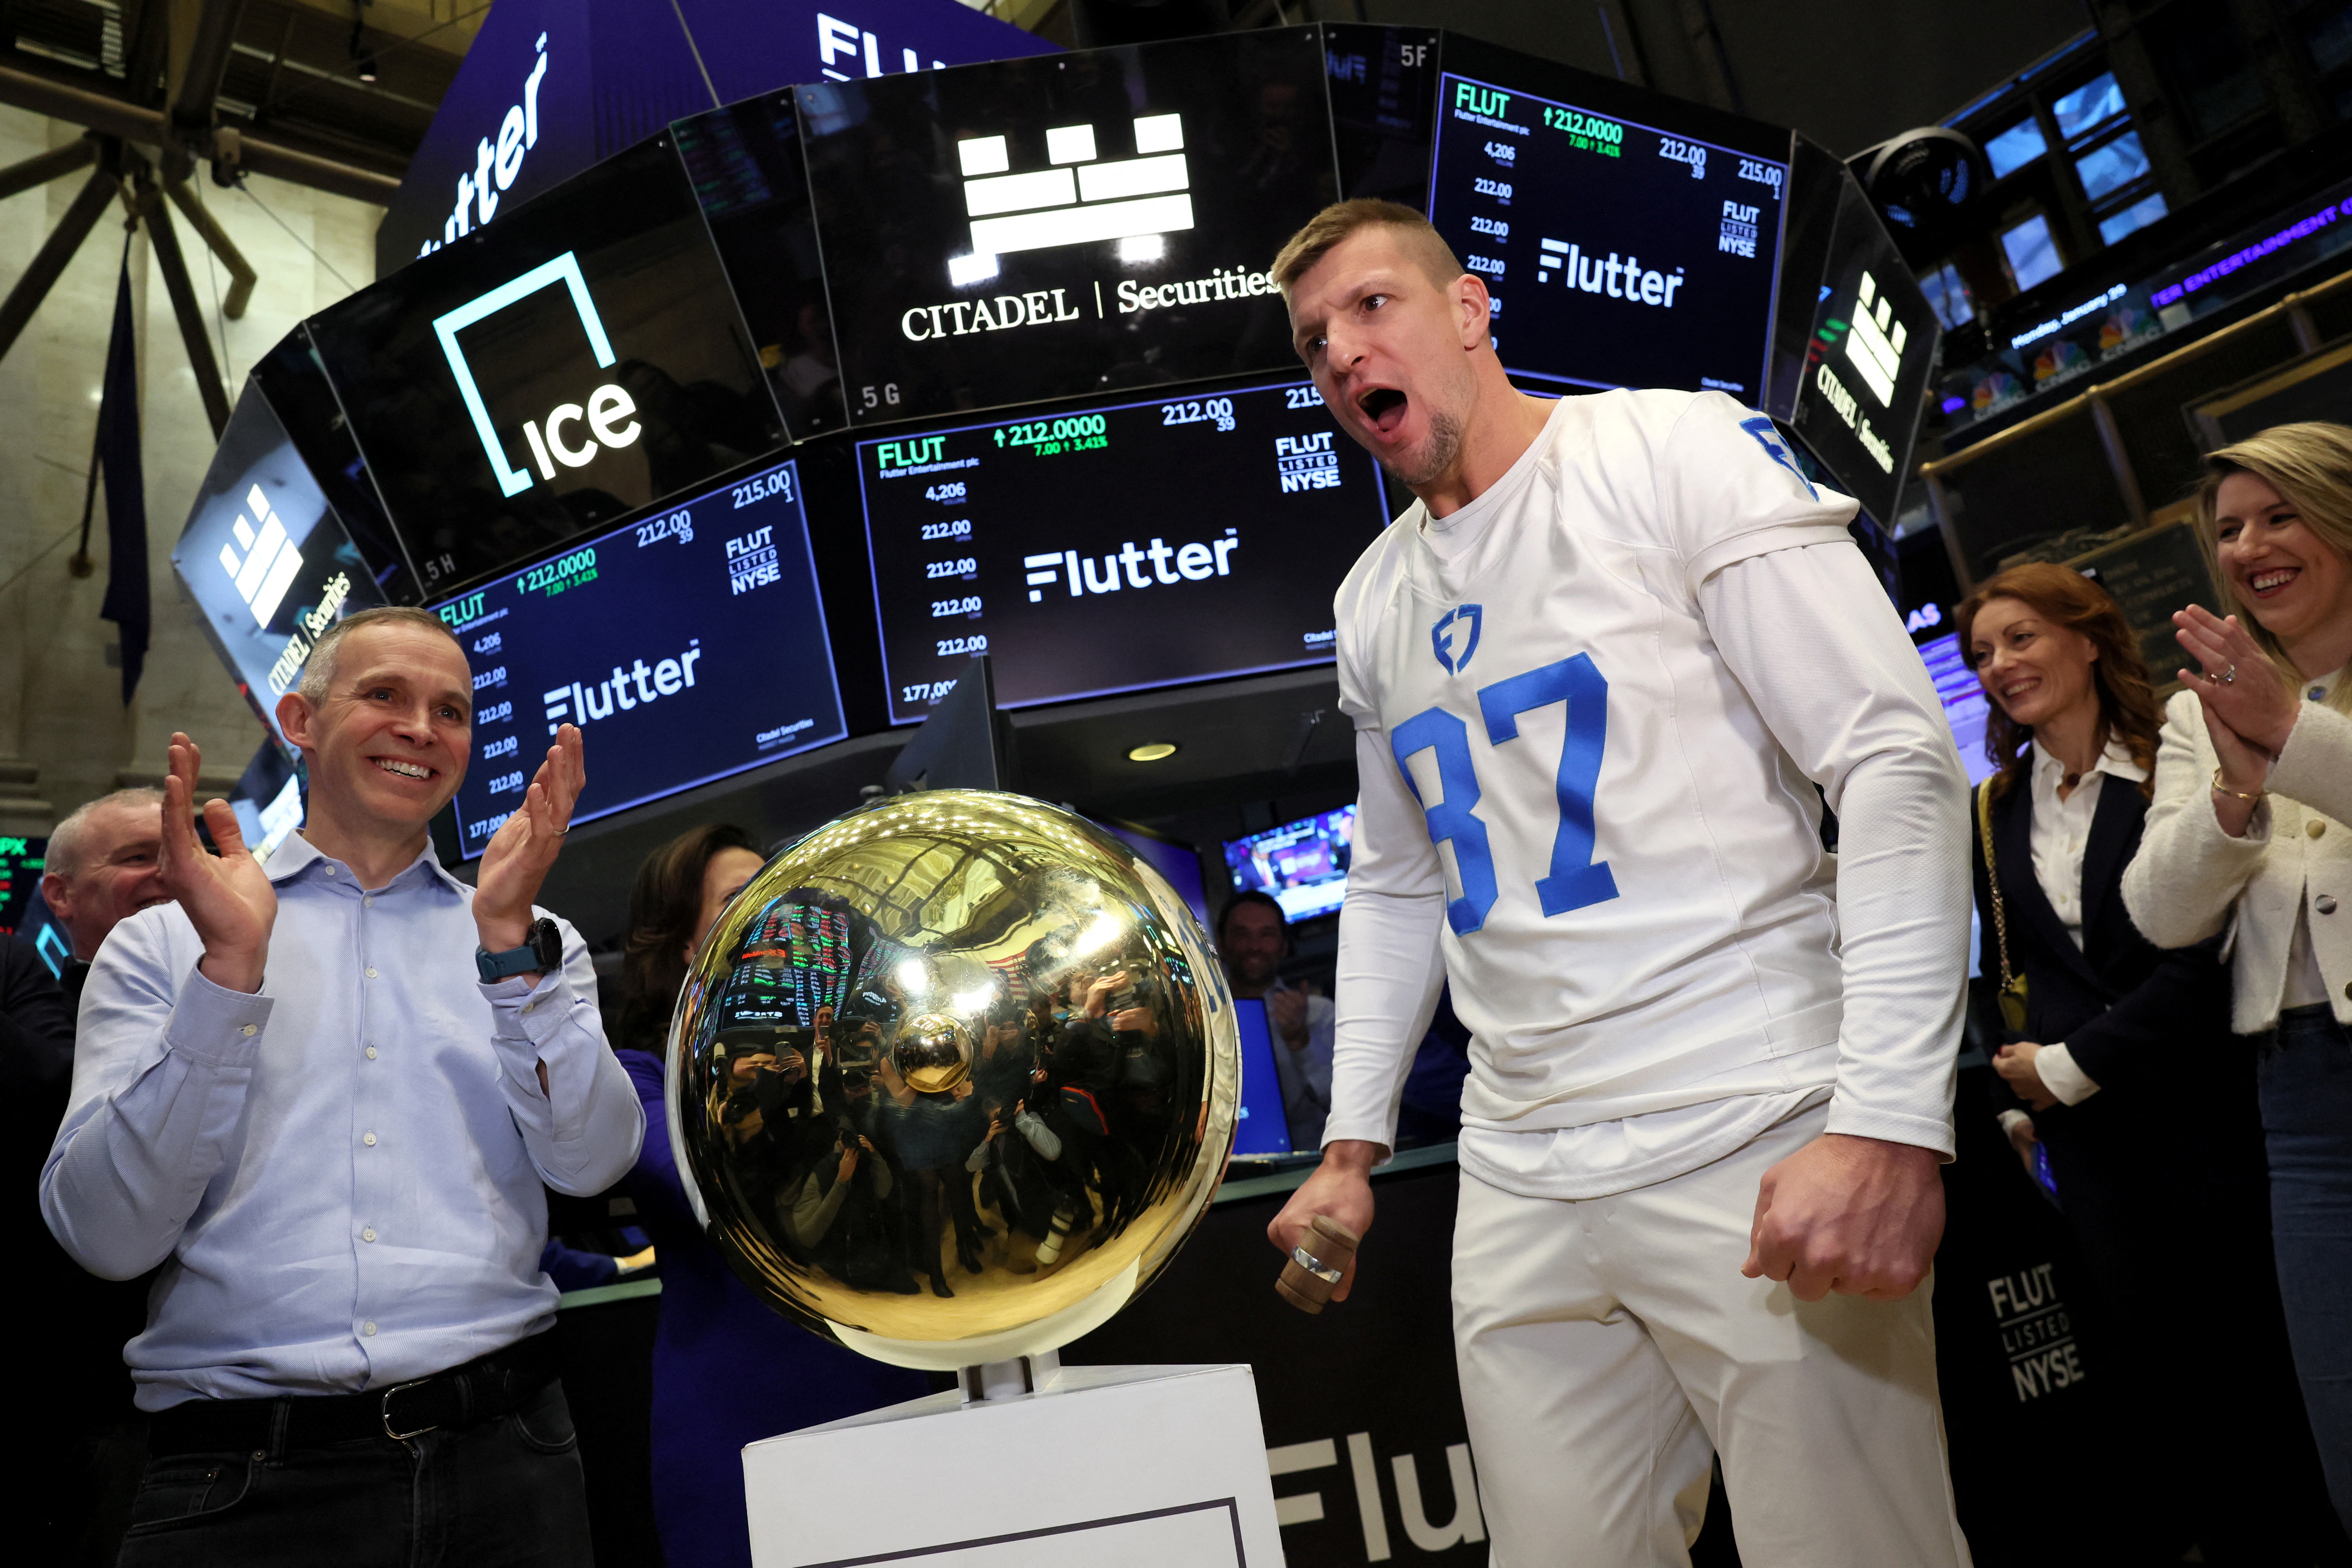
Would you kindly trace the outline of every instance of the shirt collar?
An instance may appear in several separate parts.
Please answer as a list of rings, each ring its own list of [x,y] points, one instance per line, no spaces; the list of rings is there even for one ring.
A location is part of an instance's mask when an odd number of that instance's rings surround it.
[[[299,831],[289,834],[268,858],[264,870],[273,884],[289,883],[316,867],[315,876],[358,889],[358,880],[346,866],[325,856]],[[385,890],[416,879],[436,880],[463,895],[467,887],[439,864],[429,841],[415,861],[391,880]]]
[[[2144,782],[2148,776],[2147,770],[2133,760],[2128,751],[2118,739],[2111,737],[2100,758],[2084,775],[2101,774],[2118,777],[2136,783]],[[2032,743],[2033,757],[2033,777],[2037,789],[2052,794],[2064,776],[2064,763],[2044,748],[2037,738]]]

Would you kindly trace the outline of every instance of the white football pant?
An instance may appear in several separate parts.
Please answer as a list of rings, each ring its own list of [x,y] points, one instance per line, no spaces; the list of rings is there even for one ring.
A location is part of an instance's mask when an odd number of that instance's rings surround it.
[[[1740,1558],[1748,1568],[1967,1568],[1970,1555],[1955,1517],[1937,1383],[1928,1284],[1898,1303],[1833,1295],[1814,1304],[1797,1301],[1785,1284],[1743,1278],[1759,1181],[1767,1169],[1822,1133],[1826,1105],[1790,1118],[1738,1152],[1688,1174],[1614,1195],[1576,1202],[1519,1197],[1462,1175],[1453,1290],[1458,1368],[1482,1504],[1496,1568],[1686,1568],[1708,1497],[1712,1457],[1720,1454]]]

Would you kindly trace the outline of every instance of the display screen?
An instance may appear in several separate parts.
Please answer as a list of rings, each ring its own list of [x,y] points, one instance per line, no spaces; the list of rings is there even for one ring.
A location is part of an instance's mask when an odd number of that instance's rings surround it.
[[[199,608],[205,631],[262,721],[279,738],[275,711],[278,700],[295,687],[318,635],[346,614],[384,603],[374,582],[267,399],[250,383],[239,399],[173,553],[174,571]]]
[[[15,933],[38,887],[43,872],[47,838],[41,837],[0,837],[0,936]]]
[[[462,856],[475,858],[519,804],[560,724],[582,726],[588,781],[572,820],[583,822],[842,738],[845,728],[814,575],[796,467],[787,462],[643,519],[436,607],[464,645],[473,669],[475,753],[455,803]]]
[[[843,426],[845,415],[793,97],[786,89],[674,122],[672,134],[773,392],[795,440]]]
[[[1504,81],[1447,70],[1439,75],[1436,142],[1427,208],[1433,223],[1494,296],[1493,332],[1502,363],[1516,375],[1572,385],[1719,389],[1751,404],[1759,400],[1771,318],[1782,197],[1787,181],[1787,133],[1528,60],[1544,82]],[[1472,57],[1472,47],[1447,36],[1445,64]],[[1570,99],[1529,90],[1554,82],[1553,92],[1591,85]]]
[[[1919,644],[1919,652],[1927,668],[1961,760],[1973,785],[1990,774],[1992,768],[1984,750],[1990,703],[1975,671],[1968,664],[1957,634]]]
[[[1874,519],[1886,522],[1896,511],[1941,327],[1909,267],[1883,226],[1867,195],[1850,174],[1841,168],[1836,225],[1820,289],[1792,423],[1797,435]]]
[[[1263,1000],[1236,998],[1233,1002],[1241,1046],[1241,1097],[1233,1152],[1235,1157],[1270,1157],[1290,1152],[1292,1142],[1282,1095],[1273,1040]]]
[[[311,335],[370,476],[425,593],[436,600],[756,460],[783,445],[786,433],[677,153],[666,136],[623,153],[312,319]]]
[[[972,655],[991,654],[999,706],[1014,707],[1328,661],[1333,649],[1332,597],[1348,569],[1389,519],[1374,463],[1339,436],[1311,384],[1283,384],[1166,400],[1113,405],[860,442],[856,447],[893,723],[918,721],[950,690]]]
[[[1277,369],[1294,363],[1286,309],[1265,269],[1290,234],[1330,201],[1336,187],[1320,35],[1311,26],[1171,41],[797,89],[848,415],[854,426]]]
[[[1150,833],[1108,822],[1097,824],[1135,851],[1139,858],[1159,871],[1192,911],[1205,931],[1212,924],[1198,858],[1192,847],[1161,838]]]
[[[1356,811],[1352,805],[1224,844],[1225,854],[1234,890],[1267,892],[1282,908],[1287,920],[1295,921],[1337,911],[1344,900]]]

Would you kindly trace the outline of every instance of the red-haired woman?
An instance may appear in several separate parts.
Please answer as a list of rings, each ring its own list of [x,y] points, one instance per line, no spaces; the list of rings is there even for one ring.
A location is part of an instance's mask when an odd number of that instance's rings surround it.
[[[2161,721],[2136,638],[2109,595],[2071,568],[2039,563],[2010,569],[1979,587],[1956,616],[1964,650],[1990,700],[1986,751],[1997,772],[1981,785],[1977,821],[1990,824],[1990,855],[1979,830],[1973,863],[1983,942],[1980,973],[2021,974],[2027,983],[2023,1028],[1997,1052],[1997,1110],[2028,1167],[2038,1140],[2101,1300],[2117,1435],[2137,1449],[2125,1462],[2149,1481],[2116,1525],[2152,1563],[2196,1541],[2209,1563],[2309,1562],[2315,1531],[2329,1530],[2326,1500],[2292,1372],[2268,1247],[2263,1156],[2250,1065],[2230,1040],[2228,977],[2212,942],[2167,952],[2135,928],[2119,889],[2147,816]],[[2212,1332],[2200,1292],[2184,1288],[2184,1264],[2231,1280],[2231,1375],[2214,1379],[2184,1372],[2181,1349]]]

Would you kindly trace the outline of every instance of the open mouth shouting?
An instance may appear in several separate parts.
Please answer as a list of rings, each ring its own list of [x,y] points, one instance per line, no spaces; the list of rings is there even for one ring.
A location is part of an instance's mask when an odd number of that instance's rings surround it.
[[[1382,437],[1393,438],[1401,429],[1407,409],[1408,398],[1402,391],[1391,387],[1374,386],[1359,393],[1354,400],[1360,415],[1367,425]]]

